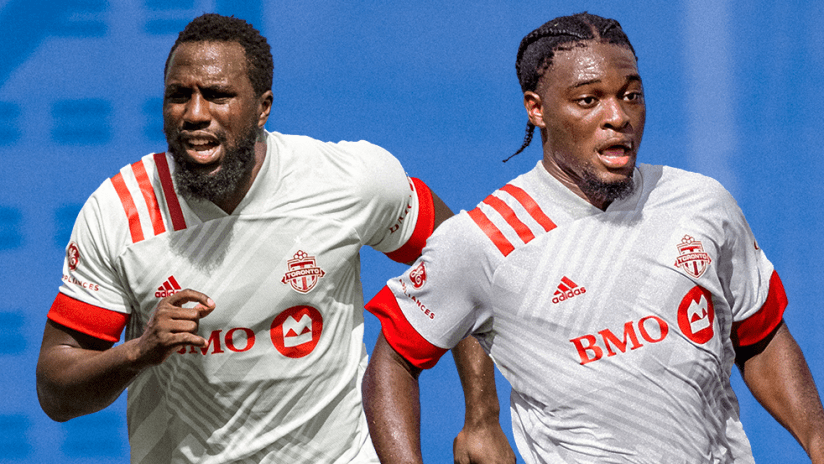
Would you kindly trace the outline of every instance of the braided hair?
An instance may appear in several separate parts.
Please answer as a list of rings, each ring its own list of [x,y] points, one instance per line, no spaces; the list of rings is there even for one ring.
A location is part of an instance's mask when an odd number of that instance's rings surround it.
[[[555,51],[560,50],[568,50],[575,46],[586,46],[580,42],[591,40],[597,40],[626,47],[636,54],[628,38],[617,21],[584,12],[573,15],[555,18],[526,35],[522,40],[518,50],[515,67],[521,88],[523,92],[536,90],[541,79],[551,66]],[[520,153],[530,144],[536,127],[528,121],[524,139],[520,149],[504,161],[505,162]]]
[[[261,96],[264,92],[271,90],[273,77],[273,60],[270,47],[266,39],[250,24],[243,19],[211,13],[207,13],[195,18],[180,32],[178,37],[171,49],[167,58],[164,70],[164,76],[166,75],[172,55],[180,44],[195,42],[236,42],[243,47],[246,60],[247,74],[257,97]]]

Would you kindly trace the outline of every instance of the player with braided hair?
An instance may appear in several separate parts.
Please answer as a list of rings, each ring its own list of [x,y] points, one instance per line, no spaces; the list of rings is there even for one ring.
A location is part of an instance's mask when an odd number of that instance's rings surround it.
[[[618,22],[585,13],[552,20],[523,38],[516,65],[530,124],[525,145],[536,127],[540,129],[544,157],[536,166],[487,197],[475,208],[449,219],[430,237],[425,252],[407,272],[391,281],[366,307],[382,321],[382,330],[364,379],[364,402],[376,449],[385,463],[420,463],[417,399],[419,372],[434,365],[446,350],[471,333],[477,338],[512,385],[511,410],[516,443],[526,463],[753,463],[753,457],[730,382],[731,367],[736,364],[752,393],[771,414],[794,435],[815,464],[824,464],[824,409],[802,353],[782,319],[788,301],[779,276],[756,241],[736,201],[720,184],[706,177],[673,168],[635,163],[646,117],[643,88],[634,51]]]
[[[67,250],[62,285],[48,314],[37,369],[37,390],[42,408],[53,419],[63,421],[106,408],[128,387],[128,426],[132,463],[378,463],[369,435],[359,387],[366,364],[359,253],[365,244],[402,263],[416,259],[430,234],[451,212],[422,181],[407,176],[397,159],[381,148],[365,142],[326,143],[303,136],[286,135],[264,129],[272,104],[273,58],[266,39],[245,20],[213,14],[197,17],[180,33],[165,64],[163,113],[168,152],[147,155],[104,182],[87,201],[77,219]],[[469,338],[453,351],[469,406],[455,454],[480,454],[492,464],[496,456],[515,457],[500,426],[492,363],[474,339]],[[115,346],[125,329],[125,341]]]
[[[551,66],[555,51],[570,49],[564,44],[573,44],[588,40],[598,39],[605,42],[628,47],[634,54],[634,50],[628,38],[617,21],[585,13],[560,17],[546,23],[523,38],[518,49],[515,66],[522,92],[535,92],[540,80]],[[526,133],[523,144],[515,153],[505,160],[505,162],[522,152],[530,144],[533,137],[535,127],[531,122],[527,122]]]

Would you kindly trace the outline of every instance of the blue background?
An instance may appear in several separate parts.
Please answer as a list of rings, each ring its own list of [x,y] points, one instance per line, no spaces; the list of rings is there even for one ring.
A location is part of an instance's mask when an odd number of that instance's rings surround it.
[[[824,45],[824,3],[817,0],[774,2],[729,0],[604,2],[586,1],[502,2],[498,1],[340,2],[192,0],[70,0],[58,1],[0,0],[0,243],[0,462],[107,463],[128,461],[123,398],[102,412],[61,424],[48,420],[36,402],[34,371],[45,315],[59,287],[64,249],[79,206],[102,181],[142,155],[166,149],[161,128],[162,65],[177,33],[190,19],[206,10],[238,15],[255,24],[271,42],[275,62],[274,107],[266,128],[333,141],[367,139],[394,152],[410,174],[424,179],[454,209],[468,209],[511,178],[531,168],[541,155],[539,142],[505,165],[500,162],[520,146],[526,121],[513,65],[520,38],[552,17],[586,10],[620,20],[636,49],[647,95],[647,124],[640,160],[698,171],[722,181],[736,196],[761,244],[783,278],[791,302],[786,319],[819,382],[824,376],[818,301],[822,300],[821,188]],[[463,422],[463,401],[453,363],[447,356],[436,368],[423,374],[423,446],[428,462],[451,462],[451,442]],[[758,462],[804,462],[807,458],[794,439],[759,407],[735,373],[733,381],[741,403],[742,417]],[[402,268],[369,249],[363,253],[364,294],[368,298]],[[503,427],[509,432],[508,385],[499,377]],[[376,320],[368,315],[366,343],[371,350],[379,328]]]

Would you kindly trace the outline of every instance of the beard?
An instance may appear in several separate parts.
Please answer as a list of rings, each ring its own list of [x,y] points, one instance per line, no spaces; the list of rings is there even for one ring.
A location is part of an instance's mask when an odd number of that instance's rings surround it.
[[[606,182],[600,179],[594,174],[588,170],[584,170],[582,174],[582,180],[581,189],[587,196],[597,198],[611,203],[611,202],[629,197],[635,191],[635,185],[632,177],[628,177],[622,180],[611,182]]]
[[[252,125],[239,139],[236,145],[229,145],[223,132],[215,134],[220,144],[226,152],[219,169],[215,174],[208,174],[201,171],[199,164],[190,162],[177,139],[178,131],[165,131],[168,143],[168,149],[177,165],[174,174],[174,178],[178,193],[188,200],[205,200],[215,203],[227,198],[236,192],[250,177],[255,164],[255,146],[257,138],[257,127]]]

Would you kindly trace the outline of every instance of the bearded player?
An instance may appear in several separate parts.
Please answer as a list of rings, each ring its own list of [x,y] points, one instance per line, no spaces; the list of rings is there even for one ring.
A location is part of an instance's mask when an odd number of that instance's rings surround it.
[[[734,363],[757,400],[797,439],[815,463],[824,463],[824,414],[811,374],[782,317],[787,301],[779,276],[760,248],[735,201],[715,180],[669,167],[635,164],[645,122],[644,92],[634,51],[618,22],[585,13],[553,19],[526,36],[520,44],[516,64],[529,122],[524,148],[538,127],[543,144],[543,161],[486,198],[479,206],[444,223],[430,239],[424,254],[407,273],[393,280],[366,306],[382,320],[383,329],[364,379],[364,398],[375,445],[384,463],[420,463],[417,375],[467,335],[474,334],[512,385],[511,410],[516,443],[527,463],[753,463],[753,458],[729,379]]]
[[[37,370],[38,397],[45,412],[59,422],[97,411],[112,403],[128,386],[128,426],[132,463],[377,463],[361,406],[360,383],[366,364],[359,265],[359,248],[366,244],[400,262],[414,261],[434,227],[452,213],[420,180],[408,178],[397,160],[384,150],[365,142],[327,143],[263,130],[272,106],[272,57],[266,40],[244,20],[209,14],[194,19],[181,33],[166,61],[163,113],[169,152],[147,155],[103,183],[82,208],[68,245],[61,289],[48,314]],[[497,403],[491,361],[471,339],[454,353],[471,403],[458,452],[480,457],[477,462],[511,462],[515,459],[497,422]],[[114,346],[125,327],[125,343]]]

